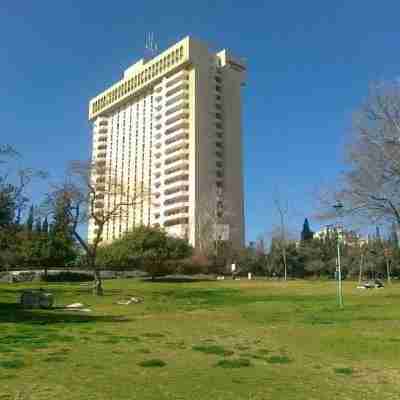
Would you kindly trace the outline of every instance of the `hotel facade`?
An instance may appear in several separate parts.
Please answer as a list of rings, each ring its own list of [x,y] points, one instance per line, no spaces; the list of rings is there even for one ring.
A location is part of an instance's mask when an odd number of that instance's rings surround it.
[[[110,205],[100,191],[108,192],[107,181],[116,177],[133,197],[139,198],[137,193],[149,193],[132,206],[128,206],[123,214],[109,221],[104,228],[102,240],[108,242],[118,238],[135,225],[161,226],[170,234],[187,238],[193,246],[198,247],[204,234],[212,237],[230,241],[234,247],[241,248],[244,244],[244,213],[242,139],[242,112],[241,89],[245,81],[246,67],[242,60],[235,58],[225,49],[214,54],[205,44],[190,37],[186,37],[152,59],[140,60],[125,70],[122,79],[91,100],[89,104],[89,119],[93,127],[93,141],[92,158],[95,165],[100,166],[93,177],[100,199],[95,206],[106,212]],[[93,221],[89,221],[89,240],[93,239],[96,227]],[[205,232],[204,225],[211,226],[212,232]]]

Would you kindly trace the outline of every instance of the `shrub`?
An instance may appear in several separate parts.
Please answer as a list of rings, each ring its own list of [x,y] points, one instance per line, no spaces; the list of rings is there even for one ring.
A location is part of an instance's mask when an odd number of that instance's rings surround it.
[[[49,274],[46,276],[42,276],[42,280],[48,282],[85,282],[92,281],[93,279],[93,275],[88,273],[77,272],[67,271],[62,271],[53,274]]]

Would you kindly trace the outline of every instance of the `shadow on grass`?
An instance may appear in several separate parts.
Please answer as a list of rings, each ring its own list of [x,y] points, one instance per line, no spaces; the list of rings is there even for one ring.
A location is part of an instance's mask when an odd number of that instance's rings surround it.
[[[112,323],[119,322],[128,322],[130,320],[124,316],[88,315],[84,315],[76,313],[66,312],[59,309],[49,310],[31,310],[23,309],[19,304],[11,303],[0,303],[0,323],[23,323],[44,325],[62,323],[81,323],[108,322]]]
[[[153,278],[149,277],[142,278],[142,281],[146,282],[163,283],[185,283],[204,282],[215,281],[215,278],[189,276],[183,275],[168,275],[166,276],[162,276]]]

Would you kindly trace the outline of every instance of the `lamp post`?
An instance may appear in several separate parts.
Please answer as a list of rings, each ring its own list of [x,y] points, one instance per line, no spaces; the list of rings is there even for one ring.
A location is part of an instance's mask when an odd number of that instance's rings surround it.
[[[337,230],[337,284],[337,296],[338,304],[340,308],[343,308],[343,302],[342,287],[341,266],[341,259],[340,244],[339,233]],[[342,210],[343,206],[341,202],[337,202],[333,207],[335,210],[338,216],[340,215],[340,211]]]

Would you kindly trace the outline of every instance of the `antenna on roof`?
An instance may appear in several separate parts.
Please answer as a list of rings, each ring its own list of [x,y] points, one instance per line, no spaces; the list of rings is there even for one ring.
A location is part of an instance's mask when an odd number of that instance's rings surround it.
[[[154,32],[150,32],[146,34],[145,43],[145,55],[149,57],[150,58],[154,57],[157,54],[158,50],[158,45],[154,38]]]

